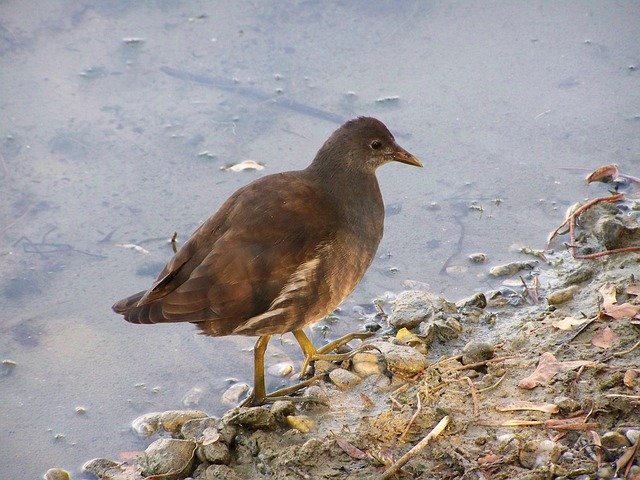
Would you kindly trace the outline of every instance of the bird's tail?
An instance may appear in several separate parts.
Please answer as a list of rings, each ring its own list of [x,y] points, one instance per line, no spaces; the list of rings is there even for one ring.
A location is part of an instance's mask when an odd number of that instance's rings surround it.
[[[142,291],[135,294],[120,300],[112,306],[113,311],[119,314],[125,314],[135,306],[138,305],[137,304],[147,291]]]

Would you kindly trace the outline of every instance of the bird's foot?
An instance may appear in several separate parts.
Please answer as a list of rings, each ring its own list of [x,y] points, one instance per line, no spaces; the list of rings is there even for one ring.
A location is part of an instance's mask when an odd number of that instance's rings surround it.
[[[259,397],[255,396],[255,392],[252,392],[239,406],[243,407],[254,406],[259,406],[273,403],[280,400],[287,400],[295,402],[309,402],[324,403],[315,397],[309,397],[293,396],[291,395],[312,384],[317,380],[323,377],[325,375],[316,375],[308,379],[287,387],[274,391],[267,395]]]
[[[372,332],[352,332],[331,342],[316,350],[312,354],[306,355],[301,369],[300,378],[304,378],[311,363],[320,360],[324,360],[332,362],[349,360],[356,354],[365,349],[372,347],[363,343],[351,351],[346,353],[328,353],[336,350],[345,345],[349,342],[355,339],[364,340],[375,334]]]

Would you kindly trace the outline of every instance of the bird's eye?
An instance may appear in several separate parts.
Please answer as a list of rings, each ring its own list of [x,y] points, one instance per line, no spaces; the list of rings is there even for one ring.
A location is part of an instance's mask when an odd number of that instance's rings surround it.
[[[370,145],[371,148],[375,150],[377,150],[381,148],[382,146],[382,142],[379,140],[373,140]]]

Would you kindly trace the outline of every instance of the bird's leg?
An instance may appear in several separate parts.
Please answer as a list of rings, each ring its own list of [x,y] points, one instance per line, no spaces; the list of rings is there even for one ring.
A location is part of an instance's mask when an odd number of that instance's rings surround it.
[[[343,354],[331,354],[326,353],[333,351],[346,344],[352,340],[357,339],[363,340],[373,335],[373,332],[356,332],[350,333],[331,342],[317,350],[303,330],[299,329],[292,331],[304,354],[304,361],[301,369],[300,378],[304,376],[311,362],[318,360],[336,361],[348,359],[352,354],[351,353]]]
[[[259,337],[254,347],[254,386],[251,395],[241,404],[242,406],[253,405],[259,405],[263,403],[266,397],[266,390],[264,374],[264,369],[265,365],[264,358],[268,343],[270,339],[270,335],[264,335]]]

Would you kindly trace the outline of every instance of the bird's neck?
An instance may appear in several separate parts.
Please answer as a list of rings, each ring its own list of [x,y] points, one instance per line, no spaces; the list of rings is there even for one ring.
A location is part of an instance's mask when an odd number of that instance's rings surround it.
[[[382,219],[384,215],[384,206],[378,182],[374,172],[346,170],[343,166],[333,168],[329,165],[321,165],[313,164],[304,171],[325,195],[328,201],[334,205],[335,211],[357,228],[361,222],[370,222],[378,218]]]

